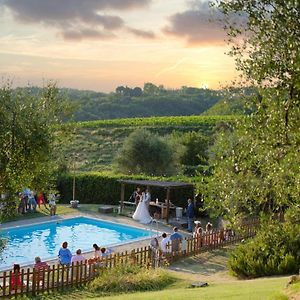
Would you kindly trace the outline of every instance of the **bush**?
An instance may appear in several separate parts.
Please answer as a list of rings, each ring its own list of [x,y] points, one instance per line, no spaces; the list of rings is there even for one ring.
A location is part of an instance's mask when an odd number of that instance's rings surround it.
[[[118,293],[134,292],[139,291],[149,291],[160,290],[175,282],[177,280],[166,271],[161,269],[149,269],[139,266],[125,265],[111,269],[107,269],[101,272],[97,278],[96,278],[90,283],[89,288],[92,292],[102,292],[103,294]]]
[[[278,275],[298,273],[300,261],[300,225],[298,224],[273,222],[272,224],[267,225],[261,229],[255,238],[245,243],[238,246],[232,253],[229,262],[230,268],[234,274],[243,277],[249,277],[251,278],[263,276]]]
[[[84,172],[76,175],[76,190],[75,197],[83,204],[90,204],[94,203],[99,204],[103,204],[118,205],[120,200],[120,194],[121,184],[117,181],[120,179],[151,180],[176,181],[195,182],[200,180],[195,177],[191,178],[184,177],[180,178],[178,177],[174,178],[170,177],[152,177],[140,175],[119,175],[106,173],[92,172]],[[60,196],[60,203],[68,203],[72,198],[72,194],[73,176],[70,174],[60,175],[57,182],[57,186]],[[173,189],[171,192],[171,201],[175,204],[182,206],[186,206],[186,200],[190,197],[192,197],[192,192],[191,188],[186,188],[182,189],[176,189],[176,193]],[[164,189],[152,187],[151,190],[152,199],[159,198],[160,200],[164,200],[166,196],[166,192]],[[135,186],[127,185],[125,191],[125,200],[129,199],[130,196],[135,188]]]
[[[115,159],[117,169],[128,174],[142,174],[140,173],[151,175],[169,175],[174,173],[176,169],[175,155],[175,151],[167,141],[145,129],[137,129],[128,136]]]

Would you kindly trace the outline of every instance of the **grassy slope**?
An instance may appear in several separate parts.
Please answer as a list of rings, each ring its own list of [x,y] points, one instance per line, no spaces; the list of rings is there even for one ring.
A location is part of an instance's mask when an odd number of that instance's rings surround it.
[[[283,276],[279,277],[273,277],[250,280],[240,280],[229,275],[227,269],[227,263],[230,252],[233,246],[223,249],[217,249],[210,252],[203,253],[195,257],[188,258],[178,261],[170,266],[173,276],[178,277],[178,281],[164,290],[152,292],[142,292],[104,297],[90,292],[88,288],[76,290],[69,293],[59,294],[55,294],[45,299],[98,299],[121,300],[141,299],[145,300],[162,299],[179,300],[183,299],[220,300],[224,299],[237,300],[242,300],[246,299],[251,300],[286,300],[288,299],[283,293],[285,286],[289,279]],[[209,286],[201,288],[190,288],[190,283],[199,281],[209,282]]]
[[[74,123],[75,133],[73,140],[68,146],[64,146],[66,155],[70,156],[74,153],[78,153],[77,165],[77,169],[84,171],[97,171],[110,170],[113,158],[125,139],[133,131],[138,128],[145,128],[160,135],[165,135],[170,134],[174,131],[178,132],[199,131],[205,134],[210,135],[215,125],[220,122],[234,120],[229,116],[190,116],[186,117],[160,117],[140,118],[122,119],[104,120]]]
[[[108,297],[107,299],[116,300],[138,299],[149,300],[157,299],[172,300],[180,300],[184,299],[187,300],[191,299],[214,300],[220,299],[241,300],[247,299],[255,300],[280,299],[279,296],[281,291],[284,287],[287,279],[284,277],[280,277],[276,278],[269,278],[246,281],[223,283],[215,283],[207,287],[201,288],[195,288],[193,289],[185,287],[177,288],[170,288],[163,291],[131,294]],[[97,300],[102,298],[93,298]]]

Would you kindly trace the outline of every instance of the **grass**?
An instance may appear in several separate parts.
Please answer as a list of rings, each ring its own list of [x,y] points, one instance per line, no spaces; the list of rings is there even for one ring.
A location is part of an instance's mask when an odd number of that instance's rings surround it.
[[[83,289],[74,290],[68,293],[53,294],[48,296],[44,296],[36,297],[36,299],[50,299],[54,300],[69,299],[89,299],[100,300],[104,299],[111,300],[151,300],[155,299],[172,300],[190,300],[194,299],[209,300],[246,300],[287,300],[288,298],[282,293],[287,281],[287,277],[275,277],[241,281],[237,280],[214,282],[210,282],[208,279],[209,286],[201,288],[191,288],[189,284],[197,279],[189,274],[189,279],[178,272],[175,276],[173,272],[172,275],[177,277],[177,281],[161,291],[153,291],[130,293],[108,296],[103,298],[103,294],[101,294],[94,292],[87,288]],[[204,281],[201,277],[197,281]]]
[[[79,171],[95,171],[112,170],[112,162],[118,150],[131,132],[138,128],[145,128],[161,136],[165,136],[170,134],[174,131],[181,133],[193,131],[199,131],[205,135],[210,136],[215,125],[220,122],[233,122],[233,116],[181,116],[177,117],[159,117],[101,120],[85,122],[78,122],[71,125],[75,130],[74,137],[69,144],[63,143],[61,146],[67,157],[71,156],[75,153],[79,154],[76,163],[76,169]]]
[[[127,293],[139,291],[156,291],[165,288],[173,283],[177,280],[173,274],[162,269],[148,269],[144,267],[143,267],[130,264],[107,270],[103,270],[100,275],[91,282],[88,286],[89,291],[95,292],[95,293],[103,295],[107,295],[123,293]]]
[[[7,221],[2,222],[5,223],[6,223],[14,221],[18,221],[23,220],[36,218],[49,216],[50,214],[49,210],[45,209],[45,207],[43,206],[41,206],[40,210],[37,206],[37,210],[34,214],[33,212],[24,214],[19,214],[13,218]],[[77,210],[72,208],[65,205],[57,205],[57,215],[61,215],[73,213],[77,212]]]
[[[289,300],[288,295],[294,295],[300,288],[300,283],[292,284],[288,289],[284,288],[289,280],[287,276],[262,278],[250,280],[240,280],[234,277],[230,276],[227,270],[227,263],[229,254],[234,245],[224,249],[217,249],[209,253],[203,253],[198,256],[181,260],[171,265],[171,270],[165,270],[170,274],[171,278],[177,278],[174,282],[167,285],[161,291],[159,287],[156,291],[130,292],[103,297],[103,291],[94,291],[89,287],[74,290],[70,290],[62,293],[39,297],[36,299],[42,299],[57,300],[68,299],[119,300],[151,300],[155,299],[172,300],[190,300],[194,299],[207,300],[245,300]],[[207,282],[210,286],[201,288],[191,288],[191,283],[200,281]],[[108,277],[103,278],[105,284],[116,281],[107,273]]]

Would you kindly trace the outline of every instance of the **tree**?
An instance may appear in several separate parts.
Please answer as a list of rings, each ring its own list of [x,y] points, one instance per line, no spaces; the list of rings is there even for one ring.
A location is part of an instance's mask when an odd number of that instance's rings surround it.
[[[131,93],[132,96],[137,97],[141,97],[143,94],[143,92],[141,88],[140,87],[137,87],[133,88],[133,89]]]
[[[259,1],[233,0],[231,1],[218,1],[217,6],[225,16],[224,20],[232,47],[231,55],[235,57],[238,70],[242,71],[245,83],[255,86],[259,92],[253,93],[251,100],[256,109],[247,117],[238,119],[232,130],[221,132],[214,147],[214,157],[212,161],[215,167],[214,176],[209,197],[211,206],[226,214],[234,221],[246,216],[262,214],[272,216],[299,202],[300,182],[300,135],[299,131],[300,125],[300,51],[300,25],[299,21],[300,13],[298,1]]]
[[[181,143],[182,143],[185,148],[185,150],[181,158],[181,163],[185,165],[195,166],[199,165],[203,165],[207,164],[208,156],[207,152],[208,144],[208,139],[204,135],[199,132],[192,131],[187,133],[183,135]]]
[[[0,109],[0,142],[1,146],[0,151],[0,194],[6,194],[5,198],[0,201],[2,206],[0,218],[7,217],[15,212],[16,200],[14,197],[17,191],[21,191],[25,187],[41,190],[49,187],[53,173],[56,167],[54,159],[54,144],[56,136],[55,125],[60,123],[65,115],[67,108],[62,96],[54,84],[50,83],[43,89],[36,93],[32,92],[30,88],[13,90],[10,83],[6,83],[0,90],[0,100],[1,104]]]
[[[144,94],[149,95],[156,95],[158,93],[159,89],[157,86],[152,83],[148,83],[150,82],[144,84],[144,90],[143,88]]]
[[[128,138],[126,139],[115,160],[116,166],[118,171],[121,171],[126,173],[137,174],[141,173],[149,175],[168,175],[173,173],[175,168],[174,153],[169,144],[160,137],[144,129],[138,129],[130,134]]]

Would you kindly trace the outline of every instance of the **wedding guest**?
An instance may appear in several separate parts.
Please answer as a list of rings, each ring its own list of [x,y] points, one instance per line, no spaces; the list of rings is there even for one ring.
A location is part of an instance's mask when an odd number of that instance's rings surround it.
[[[95,243],[94,245],[93,243],[94,253],[94,259],[96,259],[100,257],[101,255],[101,250],[99,246]]]
[[[170,244],[170,237],[165,233],[163,233],[162,236],[163,240],[162,238],[161,244],[161,248],[162,252],[164,255],[167,254],[171,252],[170,246],[169,242]]]
[[[103,258],[110,255],[111,253],[112,255],[112,249],[107,248],[103,247],[100,249],[100,256]]]
[[[159,244],[158,239],[159,238],[156,237],[152,238],[149,245],[151,250],[151,255],[152,267],[156,267],[158,262],[159,254]]]
[[[206,226],[206,233],[211,233],[213,229],[213,227],[211,223],[209,221]]]
[[[59,251],[58,255],[60,264],[63,265],[69,266],[71,262],[72,257],[72,253],[71,252],[67,247],[68,247],[68,243],[67,242],[63,242],[62,246]]]
[[[151,201],[151,197],[150,190],[147,188],[145,191],[143,202],[144,200],[149,210],[149,205]]]
[[[82,254],[81,249],[77,249],[79,250],[76,250],[76,255],[73,256],[71,260],[71,263],[75,263],[74,264],[78,263],[82,261],[85,261],[85,257],[81,254],[81,252]]]
[[[49,202],[50,212],[50,216],[52,216],[56,215],[56,198],[55,194],[50,194],[49,197]]]
[[[42,262],[40,257],[36,256],[38,257],[35,257],[35,263],[34,268],[36,271],[36,282],[38,283],[44,280],[44,274],[45,274],[44,270],[48,269],[49,267],[47,263],[46,262]]]
[[[180,244],[182,240],[182,235],[178,233],[178,229],[179,228],[175,227],[173,229],[173,234],[170,235],[170,240],[172,244],[172,250],[173,252],[177,252],[180,251]]]
[[[40,257],[38,255],[36,258],[35,256],[35,261],[34,268],[37,269],[41,269],[48,268],[48,264],[46,262],[42,262]]]
[[[32,212],[36,212],[37,203],[33,193],[32,191],[29,195],[28,200],[29,211]]]
[[[193,204],[192,199],[189,198],[188,201],[187,213],[188,229],[189,232],[192,232],[193,221],[194,217],[194,208]]]
[[[201,222],[199,221],[195,221],[194,224],[195,222],[195,227],[194,229],[193,236],[196,240],[197,244],[197,248],[198,248],[202,247],[203,243],[203,230],[201,226]]]
[[[21,288],[23,284],[21,281],[20,265],[18,264],[14,264],[13,267],[13,269],[10,280],[10,284],[11,290],[17,290]]]
[[[41,192],[39,194],[38,192],[37,199],[37,203],[40,210],[40,205],[43,204],[46,210],[47,209],[48,209],[46,205],[46,201],[44,196],[45,194]]]
[[[151,250],[153,251],[151,252],[154,252],[158,250],[159,248],[159,243],[157,237],[153,237],[155,238],[152,238],[149,245]]]
[[[129,199],[130,202],[134,202],[137,206],[140,200],[141,194],[142,196],[141,190],[142,189],[138,186],[134,192],[132,194]]]

